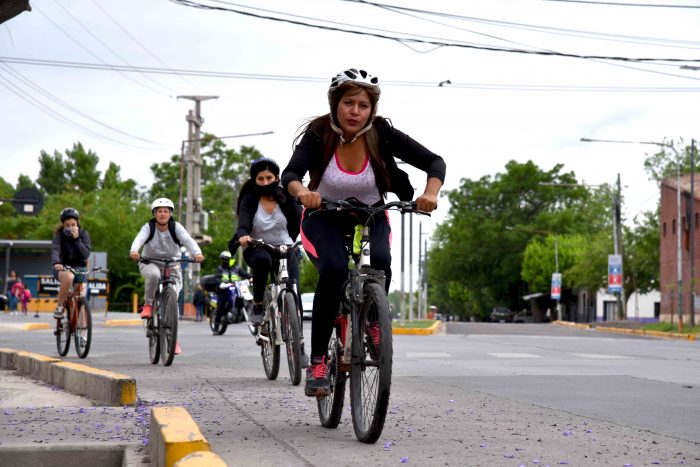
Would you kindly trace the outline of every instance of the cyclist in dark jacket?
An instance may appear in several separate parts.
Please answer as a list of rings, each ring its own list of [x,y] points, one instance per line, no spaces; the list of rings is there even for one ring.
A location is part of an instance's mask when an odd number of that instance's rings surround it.
[[[392,126],[389,121],[376,115],[380,91],[377,78],[363,70],[349,69],[339,73],[333,78],[327,94],[330,106],[330,113],[311,120],[303,131],[289,163],[282,175],[282,183],[291,195],[297,197],[307,210],[320,207],[322,196],[331,200],[354,198],[367,205],[382,204],[387,192],[393,192],[402,200],[411,200],[415,196],[407,175],[397,167],[396,158],[427,172],[426,190],[415,199],[418,210],[429,212],[437,208],[437,197],[444,180],[446,167],[443,159]],[[309,217],[305,210],[302,220],[301,234],[306,252],[319,271],[319,278],[313,303],[311,364],[307,369],[305,392],[307,396],[325,396],[330,392],[325,357],[329,340],[340,301],[342,285],[348,273],[348,264],[344,249],[345,237],[357,223],[341,212]],[[386,217],[378,217],[370,224],[372,268],[385,271],[387,288],[391,277],[391,259],[389,241],[391,230]],[[306,188],[301,180],[310,171],[310,183]]]
[[[235,266],[235,261],[229,251],[223,251],[220,255],[221,262],[216,271],[216,276],[220,283],[234,283],[242,278],[249,279],[253,277],[250,274],[239,267]],[[217,289],[217,305],[215,317],[215,321],[217,325],[229,307],[235,305],[230,302],[231,295],[228,287],[223,287],[219,286]],[[214,334],[217,335],[216,331]]]
[[[61,224],[55,233],[52,242],[51,256],[53,267],[53,275],[60,283],[57,306],[54,315],[55,319],[62,319],[64,310],[63,305],[73,283],[84,280],[84,276],[78,275],[76,278],[72,272],[65,270],[64,265],[70,266],[77,270],[86,269],[91,250],[91,242],[90,237],[86,230],[81,229],[79,221],[80,215],[76,209],[68,207],[61,211],[60,218]]]

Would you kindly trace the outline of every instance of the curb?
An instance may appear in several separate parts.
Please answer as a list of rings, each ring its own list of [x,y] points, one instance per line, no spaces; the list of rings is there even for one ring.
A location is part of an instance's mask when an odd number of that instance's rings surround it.
[[[120,319],[116,320],[108,320],[104,321],[103,326],[107,327],[126,326],[137,326],[142,325],[143,321],[142,319]]]
[[[68,391],[91,399],[102,405],[114,406],[135,405],[137,401],[136,382],[134,378],[121,374],[89,367],[85,365],[67,362],[63,362],[57,358],[49,357],[34,353],[5,348],[0,348],[0,369],[15,370],[19,373],[59,387]]]
[[[431,335],[435,333],[439,330],[442,325],[442,321],[436,321],[431,327],[427,328],[392,328],[392,334],[396,334],[425,335]]]
[[[47,330],[51,329],[49,324],[47,323],[28,323],[21,326],[21,329],[29,331],[36,330]]]
[[[621,328],[604,326],[593,326],[589,324],[574,323],[563,321],[554,321],[552,324],[563,326],[585,329],[590,329],[601,332],[628,334],[639,335],[672,339],[683,339],[693,341],[697,340],[699,338],[694,334],[665,332],[659,331],[636,329]]]
[[[149,438],[149,445],[153,462],[157,467],[188,466],[226,466],[223,460],[210,451],[209,443],[203,436],[196,423],[184,407],[160,407],[152,408],[151,415]]]

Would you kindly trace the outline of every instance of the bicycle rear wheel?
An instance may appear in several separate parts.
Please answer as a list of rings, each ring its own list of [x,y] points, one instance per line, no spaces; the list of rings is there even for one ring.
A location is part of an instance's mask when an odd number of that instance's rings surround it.
[[[64,310],[63,318],[59,320],[56,320],[56,325],[55,334],[58,354],[61,356],[66,356],[69,350],[70,344],[70,336],[69,307],[65,307]]]
[[[385,420],[389,401],[393,355],[391,323],[388,303],[385,291],[379,284],[367,282],[364,286],[364,294],[362,307],[354,317],[357,321],[353,322],[353,363],[351,369],[351,409],[354,432],[359,441],[373,444],[381,434]]]
[[[291,383],[296,386],[300,384],[302,375],[300,358],[301,356],[301,336],[297,304],[294,295],[288,292],[283,292],[283,302],[282,325],[285,329],[287,358]]]
[[[280,346],[276,344],[276,335],[277,331],[275,323],[275,318],[271,309],[271,292],[267,289],[264,296],[264,304],[265,314],[263,322],[261,325],[260,333],[262,337],[261,354],[264,370],[267,378],[274,381],[278,376],[280,360]]]
[[[158,327],[158,332],[160,341],[161,359],[164,366],[170,366],[174,358],[177,341],[178,319],[178,306],[177,295],[172,287],[166,287],[161,294],[160,308],[160,319]]]
[[[330,383],[330,392],[328,396],[317,399],[318,412],[321,425],[327,428],[336,428],[339,424],[342,414],[342,410],[344,405],[346,382],[347,376],[345,372],[340,370],[338,365],[342,343],[339,337],[340,333],[340,329],[336,326],[331,336],[329,343],[329,357],[327,365],[327,372]]]
[[[80,358],[86,358],[90,350],[92,331],[92,318],[90,308],[86,298],[81,297],[77,304],[77,309],[76,326],[74,334],[76,352]]]

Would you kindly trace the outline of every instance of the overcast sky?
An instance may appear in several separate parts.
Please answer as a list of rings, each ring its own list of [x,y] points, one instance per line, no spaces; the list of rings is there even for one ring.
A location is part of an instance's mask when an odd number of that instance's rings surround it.
[[[449,174],[444,189],[456,189],[462,177],[477,178],[502,172],[508,160],[532,161],[547,171],[559,162],[589,184],[611,183],[621,173],[626,217],[655,205],[659,192],[643,172],[643,158],[656,149],[652,146],[579,142],[580,137],[643,141],[700,137],[697,119],[700,71],[681,69],[682,65],[700,67],[700,3],[683,0],[633,2],[676,7],[605,5],[588,2],[534,0],[436,1],[391,1],[390,5],[425,10],[439,15],[339,0],[243,1],[196,0],[199,4],[363,33],[354,34],[270,20],[228,11],[204,10],[169,1],[43,0],[31,2],[33,9],[0,25],[0,112],[2,177],[14,185],[20,172],[36,179],[40,151],[63,151],[79,141],[99,155],[101,171],[112,161],[120,165],[123,177],[151,186],[150,164],[168,159],[188,136],[185,117],[193,102],[175,98],[179,95],[216,95],[218,99],[202,103],[205,131],[224,136],[273,131],[271,135],[226,140],[229,146],[252,145],[284,166],[292,154],[292,140],[306,119],[327,112],[326,90],[331,77],[343,68],[360,67],[379,77],[382,88],[379,113],[446,160]],[[481,47],[592,56],[699,60],[694,62],[635,62],[489,50]],[[165,73],[114,71],[118,68],[153,67]],[[425,180],[420,172],[410,172],[420,191]],[[204,71],[207,76],[188,76],[171,70]],[[440,220],[447,210],[443,200],[440,211],[426,226]],[[417,40],[412,42],[383,39],[369,34]]]

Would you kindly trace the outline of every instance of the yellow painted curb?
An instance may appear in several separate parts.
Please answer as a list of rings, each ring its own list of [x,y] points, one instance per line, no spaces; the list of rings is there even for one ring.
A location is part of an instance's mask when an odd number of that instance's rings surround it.
[[[582,323],[576,323],[556,320],[551,323],[557,325],[561,326],[572,327],[582,329],[589,329],[592,327],[590,324]]]
[[[29,323],[22,325],[21,329],[26,330],[47,330],[51,329],[49,324],[47,323]]]
[[[58,369],[66,369],[73,373],[62,378],[57,370],[54,375],[55,384],[66,389],[92,398],[111,405],[133,405],[137,403],[136,383],[135,379],[127,375],[106,370],[94,368],[81,364],[70,362],[60,362],[53,365]],[[93,387],[96,393],[89,393]]]
[[[604,332],[620,333],[640,335],[645,335],[664,338],[675,339],[685,339],[695,341],[697,338],[695,334],[677,333],[657,331],[650,330],[632,329],[598,326],[596,330]]]
[[[142,325],[143,321],[142,319],[124,319],[120,320],[108,320],[104,321],[103,326],[109,327],[118,326],[137,326]]]
[[[427,328],[392,328],[392,334],[399,334],[422,335],[430,335],[435,333],[440,327],[442,323],[441,321],[436,321],[431,327]]]
[[[186,456],[178,461],[174,464],[177,467],[227,467],[227,464],[216,454],[210,451],[196,451]]]
[[[151,410],[151,416],[149,442],[151,453],[155,463],[159,467],[171,467],[182,458],[194,452],[210,450],[209,444],[202,434],[196,423],[185,409],[181,407],[156,407]]]

